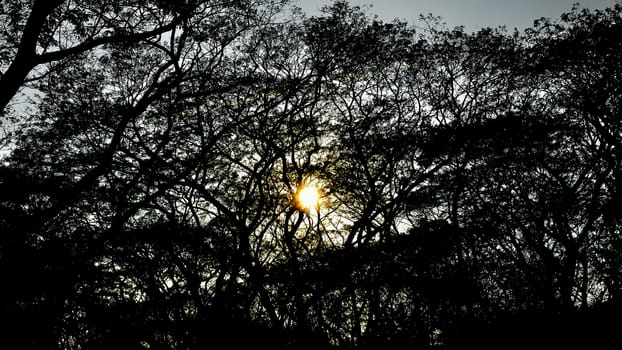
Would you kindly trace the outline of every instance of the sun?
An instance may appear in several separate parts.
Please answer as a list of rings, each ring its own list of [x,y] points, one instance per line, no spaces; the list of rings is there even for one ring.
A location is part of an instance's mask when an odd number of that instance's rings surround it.
[[[315,185],[311,184],[307,184],[297,191],[297,196],[296,200],[300,209],[305,210],[309,210],[313,208],[317,208],[319,203],[320,195],[318,190]]]

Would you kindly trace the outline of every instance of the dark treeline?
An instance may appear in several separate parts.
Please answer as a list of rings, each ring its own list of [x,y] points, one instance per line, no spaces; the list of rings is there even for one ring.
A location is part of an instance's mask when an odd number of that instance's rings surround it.
[[[558,20],[541,19],[523,33],[487,28],[474,33],[441,25],[436,17],[424,18],[422,28],[399,22],[383,22],[343,1],[309,17],[275,0],[9,1],[0,4],[0,140],[6,152],[0,167],[0,308],[2,344],[17,344],[19,349],[249,349],[429,349],[598,347],[618,338],[622,304],[622,6],[590,11],[577,6]],[[303,209],[296,196],[303,184],[315,184],[321,197],[318,205]]]

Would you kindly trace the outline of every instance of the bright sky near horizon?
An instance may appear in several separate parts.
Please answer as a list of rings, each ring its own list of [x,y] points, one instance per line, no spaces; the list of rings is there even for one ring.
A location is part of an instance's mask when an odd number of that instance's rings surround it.
[[[562,13],[570,11],[573,4],[578,2],[581,7],[586,7],[590,9],[601,9],[614,6],[619,0],[349,0],[350,4],[359,6],[372,5],[368,13],[378,15],[381,20],[388,21],[397,18],[404,20],[412,24],[417,24],[419,15],[431,13],[436,16],[441,16],[448,27],[463,25],[467,31],[473,31],[486,27],[497,27],[501,25],[506,25],[508,30],[516,28],[521,31],[532,26],[534,20],[543,17],[557,19]],[[297,0],[297,4],[309,15],[316,14],[322,6],[330,4],[333,0]]]

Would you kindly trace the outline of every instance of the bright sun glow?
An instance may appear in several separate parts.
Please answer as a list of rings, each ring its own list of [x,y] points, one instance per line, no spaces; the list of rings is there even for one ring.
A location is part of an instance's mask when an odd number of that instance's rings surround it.
[[[300,190],[297,196],[297,200],[300,208],[306,210],[317,207],[319,200],[319,194],[318,189],[313,185],[311,184],[306,186]]]

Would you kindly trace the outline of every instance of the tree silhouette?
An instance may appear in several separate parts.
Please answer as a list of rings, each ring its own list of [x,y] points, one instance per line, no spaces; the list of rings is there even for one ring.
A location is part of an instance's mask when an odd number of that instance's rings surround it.
[[[622,280],[620,226],[620,43],[616,40],[622,6],[592,11],[576,7],[557,21],[542,19],[523,33],[487,28],[474,33],[443,27],[435,17],[425,17],[425,29],[398,21],[384,22],[340,0],[311,18],[279,1],[236,1],[6,2],[2,4],[0,103],[5,133],[1,142],[11,148],[0,166],[0,273],[5,285],[1,293],[2,337],[25,348],[234,348],[238,347],[371,349],[394,348],[446,349],[545,346],[599,346],[614,338],[618,323],[603,320],[619,311]],[[311,184],[318,203],[302,205],[299,196]]]

